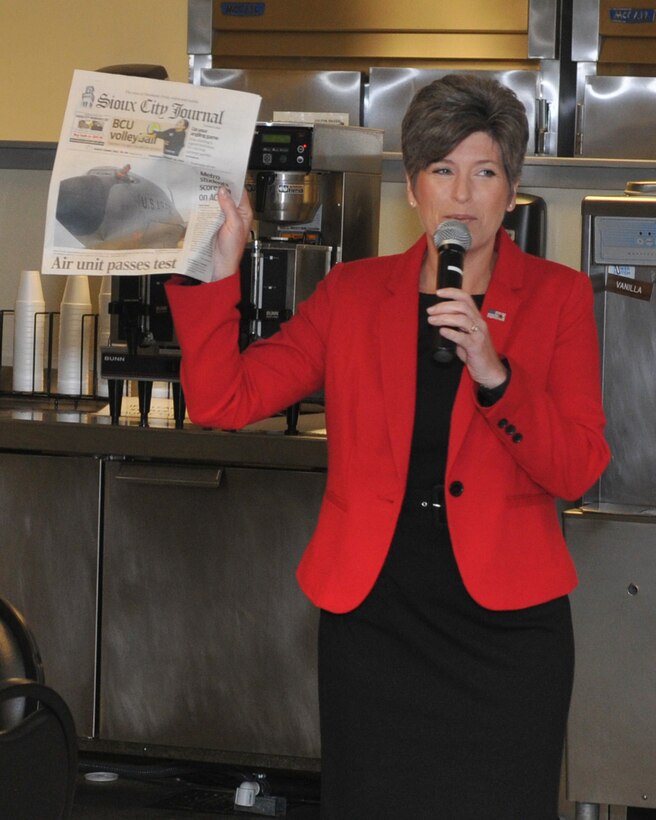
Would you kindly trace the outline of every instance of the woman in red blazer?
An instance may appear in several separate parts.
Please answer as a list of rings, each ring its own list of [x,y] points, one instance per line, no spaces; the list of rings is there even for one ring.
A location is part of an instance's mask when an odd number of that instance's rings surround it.
[[[321,611],[319,671],[322,742],[322,819],[554,820],[574,660],[568,594],[577,580],[561,531],[554,499],[578,499],[600,475],[609,458],[600,399],[598,353],[590,283],[583,273],[522,253],[500,226],[514,205],[528,133],[524,108],[511,92],[489,79],[452,74],[419,91],[403,119],[403,149],[409,205],[417,210],[425,235],[404,254],[337,265],[276,335],[238,352],[239,261],[250,227],[251,212],[244,197],[238,208],[224,194],[220,200],[226,219],[216,241],[214,282],[193,288],[174,280],[167,288],[182,351],[182,381],[191,420],[199,424],[234,429],[274,413],[323,388],[325,394],[329,479],[317,526],[298,569],[299,584]],[[472,241],[464,261],[462,287],[436,290],[438,261],[433,236],[439,225],[452,220],[467,227]],[[456,344],[453,364],[437,365],[430,355],[436,333]]]

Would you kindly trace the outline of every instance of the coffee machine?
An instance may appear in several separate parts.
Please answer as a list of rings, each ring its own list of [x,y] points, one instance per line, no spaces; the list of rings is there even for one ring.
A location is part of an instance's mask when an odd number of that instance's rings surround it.
[[[270,335],[295,312],[298,304],[309,295],[334,264],[377,254],[378,244],[382,159],[382,131],[321,123],[307,124],[269,122],[257,124],[250,154],[246,185],[255,217],[254,240],[247,246],[241,266],[242,286],[242,346]]]
[[[113,276],[111,287],[109,345],[100,347],[100,375],[107,380],[110,416],[113,424],[118,424],[121,413],[122,399],[126,381],[136,381],[141,425],[147,427],[154,381],[170,382],[173,402],[173,413],[176,427],[181,428],[184,422],[186,407],[180,383],[180,351],[164,286],[170,276],[156,274],[147,276]]]
[[[382,131],[337,125],[269,122],[257,124],[251,149],[246,185],[255,217],[254,238],[247,246],[240,266],[242,295],[240,343],[242,347],[276,332],[282,323],[295,313],[298,305],[311,294],[335,263],[376,255],[378,247],[382,159]],[[287,434],[295,434],[299,408],[298,404],[287,411]],[[306,397],[311,401],[321,397]]]

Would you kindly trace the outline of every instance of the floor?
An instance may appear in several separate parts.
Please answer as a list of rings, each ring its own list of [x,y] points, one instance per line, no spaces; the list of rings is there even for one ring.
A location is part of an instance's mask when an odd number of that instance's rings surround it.
[[[78,780],[72,820],[204,820],[225,818],[229,820],[240,817],[244,820],[265,816],[283,816],[291,820],[319,820],[318,795],[318,782],[316,778],[303,779],[272,775],[269,792],[286,798],[285,810],[275,814],[269,803],[256,813],[253,809],[234,809],[235,788],[242,779],[236,772],[214,769],[196,770],[174,764],[159,766],[156,771],[132,766],[113,766],[119,772],[83,764]],[[655,820],[656,810],[628,809],[627,820]],[[413,820],[407,816],[397,820]],[[602,812],[601,817],[605,818],[609,814]]]
[[[257,812],[248,809],[236,810],[234,806],[235,789],[242,779],[239,773],[214,769],[195,770],[189,767],[173,765],[153,768],[152,772],[141,767],[127,765],[109,766],[103,769],[83,763],[77,784],[74,807],[72,815],[73,820],[202,820],[240,817],[245,819],[260,816],[284,816],[292,820],[318,820],[318,780],[314,778],[303,779],[272,775],[268,790],[270,794]],[[280,797],[276,803],[273,799],[274,795]],[[109,771],[112,767],[119,771]]]
[[[219,791],[212,789],[189,788],[169,784],[165,785],[140,782],[120,778],[115,782],[100,785],[79,781],[72,816],[73,820],[202,820],[239,817],[250,818],[257,816],[248,811],[236,811],[233,807],[234,792]],[[309,803],[303,804],[289,805],[285,816],[291,820],[318,820],[318,806]]]

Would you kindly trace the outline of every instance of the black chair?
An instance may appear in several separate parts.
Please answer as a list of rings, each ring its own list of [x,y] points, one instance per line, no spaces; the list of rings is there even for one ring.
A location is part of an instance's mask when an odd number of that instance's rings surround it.
[[[12,678],[23,678],[44,683],[44,674],[42,661],[35,638],[21,613],[7,600],[0,598],[0,681]],[[24,716],[27,706],[23,700],[19,699],[0,706],[0,729],[7,728]]]
[[[16,820],[64,820],[71,815],[77,772],[77,745],[74,721],[64,700],[52,689],[44,684],[43,670],[36,641],[20,613],[5,600],[0,599],[0,783],[0,818]]]

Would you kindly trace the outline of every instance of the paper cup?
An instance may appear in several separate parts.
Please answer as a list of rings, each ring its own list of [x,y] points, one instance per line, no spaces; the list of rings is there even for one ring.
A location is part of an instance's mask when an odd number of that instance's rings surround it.
[[[86,275],[68,277],[60,309],[59,330],[57,392],[66,395],[85,395],[89,394],[91,351],[93,336],[93,329],[89,282]]]
[[[44,390],[45,305],[39,270],[22,271],[20,275],[14,314],[13,367],[12,384],[13,390],[19,392],[39,392]]]

